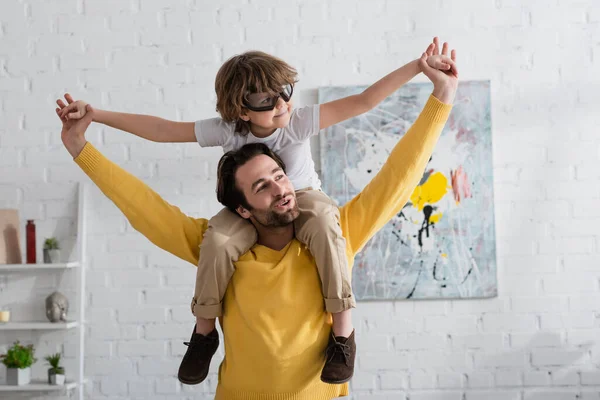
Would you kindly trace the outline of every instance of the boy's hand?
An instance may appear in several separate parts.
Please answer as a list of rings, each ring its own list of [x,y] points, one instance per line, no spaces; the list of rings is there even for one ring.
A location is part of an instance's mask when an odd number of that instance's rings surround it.
[[[457,68],[455,63],[450,57],[442,55],[433,55],[429,57],[428,56],[427,61],[428,65],[433,68],[438,70],[447,71],[452,69],[457,72]]]
[[[457,66],[455,62],[452,58],[447,55],[448,49],[448,43],[444,43],[442,51],[442,54],[439,54],[439,40],[436,36],[432,43],[428,47],[425,52],[428,56],[426,61],[429,67],[442,71],[449,71],[458,77],[458,70]]]
[[[81,100],[74,101],[70,94],[66,93],[65,98],[69,105],[65,105],[61,99],[57,100],[57,104],[58,104],[60,108],[59,115],[62,119],[71,120],[75,120],[80,119],[86,115],[86,109],[87,103]]]

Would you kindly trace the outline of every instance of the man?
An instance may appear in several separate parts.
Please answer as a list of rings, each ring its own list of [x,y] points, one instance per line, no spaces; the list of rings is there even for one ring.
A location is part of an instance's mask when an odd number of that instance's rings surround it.
[[[320,381],[320,373],[325,361],[323,354],[349,364],[354,364],[354,346],[331,338],[331,315],[325,312],[318,273],[312,255],[294,237],[293,221],[298,215],[293,187],[287,179],[282,161],[264,147],[254,145],[226,154],[220,161],[218,174],[219,200],[253,223],[258,233],[258,243],[236,262],[236,270],[225,295],[223,316],[220,320],[224,335],[225,357],[220,367],[216,399],[282,399],[309,400],[330,399],[348,394],[348,384],[326,384]],[[355,255],[388,220],[401,210],[419,181],[450,112],[459,79],[454,72],[434,70],[427,65],[427,57],[433,55],[424,53],[420,60],[421,69],[434,85],[432,95],[417,120],[396,146],[379,173],[363,191],[340,209],[340,221],[346,242],[346,255],[351,266]],[[85,131],[92,120],[93,110],[89,105],[88,114],[81,120],[63,120],[62,141],[77,163],[103,192],[121,209],[134,228],[158,246],[197,266],[200,244],[208,225],[208,220],[187,217],[177,208],[167,203],[143,183],[103,157],[85,138]],[[197,344],[192,338],[189,351],[212,351],[210,343]],[[443,45],[442,54],[447,54],[447,44]]]

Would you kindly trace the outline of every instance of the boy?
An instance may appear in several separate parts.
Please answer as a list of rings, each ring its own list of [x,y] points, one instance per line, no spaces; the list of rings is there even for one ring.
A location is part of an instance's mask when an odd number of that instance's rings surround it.
[[[320,191],[320,183],[311,157],[309,138],[325,128],[368,111],[420,72],[417,59],[388,75],[360,94],[320,105],[305,107],[293,112],[291,99],[297,71],[283,61],[262,52],[248,52],[228,59],[220,69],[216,77],[217,109],[221,117],[191,123],[168,121],[150,116],[126,114],[96,110],[95,121],[159,142],[186,142],[197,141],[202,146],[221,146],[226,151],[239,148],[248,143],[262,142],[280,155],[287,167],[287,173],[295,188],[300,216],[294,223],[296,237],[309,248],[315,259],[321,280],[326,310],[332,313],[333,321],[332,333],[321,378],[326,383],[344,383],[352,377],[356,349],[350,311],[355,304],[351,289],[345,252],[346,245],[339,224],[339,214],[336,204]],[[212,218],[202,242],[192,309],[197,322],[177,376],[185,384],[198,384],[206,378],[211,359],[218,346],[218,336],[215,327],[215,318],[222,315],[222,300],[229,281],[235,269],[234,262],[254,245],[257,237],[256,228],[245,219],[250,218],[249,207],[243,198],[239,203],[247,206],[236,209],[224,209]],[[288,206],[287,193],[281,193],[280,197],[272,206],[269,215],[271,222],[285,224],[293,210]],[[85,115],[85,102],[72,102],[71,96],[66,96],[69,106],[59,103],[61,118],[78,119]],[[430,66],[445,70],[456,68],[452,60],[444,56],[434,56],[427,59]],[[253,190],[260,191],[265,187],[259,182]],[[438,38],[427,49],[438,48]]]

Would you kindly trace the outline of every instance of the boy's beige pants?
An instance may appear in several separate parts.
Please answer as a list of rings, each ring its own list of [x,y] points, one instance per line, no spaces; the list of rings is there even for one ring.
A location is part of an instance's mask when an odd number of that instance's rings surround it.
[[[341,230],[338,207],[325,193],[319,190],[306,189],[295,192],[300,212],[299,217],[294,221],[296,238],[308,247],[315,260],[321,281],[326,310],[332,313],[336,313],[355,307],[355,301],[352,294],[348,264],[345,251],[346,244]],[[209,220],[209,225],[200,247],[200,258],[197,273],[195,293],[191,306],[194,316],[207,319],[216,318],[222,315],[222,301],[231,277],[235,270],[234,262],[254,245],[257,239],[257,233],[252,223],[225,208]]]

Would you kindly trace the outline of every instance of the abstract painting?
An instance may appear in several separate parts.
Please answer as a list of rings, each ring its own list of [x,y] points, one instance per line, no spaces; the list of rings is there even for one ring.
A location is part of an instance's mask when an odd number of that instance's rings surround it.
[[[360,300],[466,298],[492,297],[497,295],[496,253],[493,190],[492,146],[490,106],[490,86],[488,81],[469,81],[460,83],[452,112],[418,185],[404,208],[380,231],[374,236],[356,257],[352,281],[355,297]],[[340,204],[344,204],[361,191],[379,170],[394,146],[412,125],[425,105],[432,90],[431,83],[406,84],[373,110],[327,129],[321,133],[321,175],[324,190]],[[322,103],[362,92],[366,87],[324,87],[319,89],[319,102]]]

